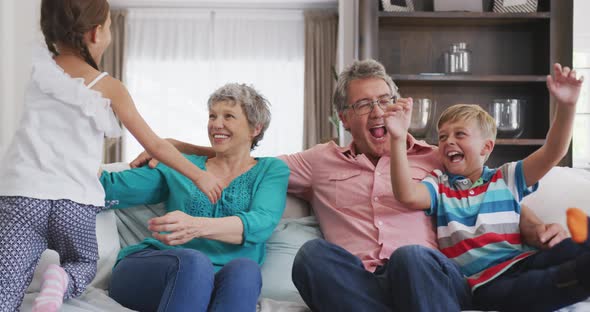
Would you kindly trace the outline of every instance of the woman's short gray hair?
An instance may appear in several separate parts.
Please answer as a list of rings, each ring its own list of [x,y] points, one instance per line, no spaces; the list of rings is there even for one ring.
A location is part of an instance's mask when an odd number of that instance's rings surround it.
[[[251,129],[253,129],[260,124],[261,128],[261,132],[255,137],[254,136],[251,146],[252,151],[263,137],[270,123],[271,115],[270,108],[270,104],[265,97],[252,87],[245,84],[232,83],[228,83],[214,91],[209,98],[207,105],[209,110],[216,103],[224,101],[229,101],[236,104],[239,103],[245,114]]]
[[[384,80],[390,88],[391,94],[399,97],[398,88],[386,71],[382,64],[372,59],[366,59],[368,60],[355,61],[349,66],[344,69],[339,75],[333,99],[334,103],[334,106],[338,112],[343,112],[348,106],[347,100],[349,83],[353,80],[371,78],[378,78]]]

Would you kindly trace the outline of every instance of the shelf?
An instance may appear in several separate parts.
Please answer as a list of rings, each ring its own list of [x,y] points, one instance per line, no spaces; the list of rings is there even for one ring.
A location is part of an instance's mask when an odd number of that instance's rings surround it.
[[[571,33],[573,14],[573,0],[537,0],[540,12],[522,13],[471,12],[433,12],[433,0],[417,1],[415,12],[389,12],[379,11],[382,6],[379,0],[359,0],[359,8],[367,9],[365,13],[359,15],[359,43],[364,57],[379,60],[399,87],[402,96],[406,97],[431,99],[434,107],[431,119],[436,120],[445,109],[457,103],[477,104],[488,110],[495,99],[521,99],[524,103],[522,109],[522,133],[516,139],[501,132],[496,142],[497,150],[490,158],[491,163],[498,164],[525,158],[545,143],[545,137],[550,126],[555,104],[546,88],[546,79],[553,63],[572,64]],[[465,75],[443,74],[445,55],[452,45],[464,41],[471,53],[471,74]],[[431,144],[436,144],[435,129],[429,129],[427,136]],[[571,151],[562,165],[571,164]],[[492,1],[485,0],[484,7],[489,10]]]
[[[496,139],[495,145],[498,146],[498,145],[505,146],[503,145],[531,146],[541,146],[545,143],[545,139],[509,139],[499,138],[501,139]],[[426,140],[427,143],[433,145],[438,145],[438,141],[428,140]]]
[[[418,82],[422,81],[427,82],[497,82],[501,83],[505,82],[514,83],[529,83],[527,82],[544,83],[546,80],[546,76],[542,75],[415,75],[395,74],[391,76],[394,81],[399,81]]]
[[[496,139],[496,145],[510,145],[529,146],[541,146],[545,143],[545,139]]]
[[[427,24],[430,26],[440,23],[446,25],[475,25],[479,26],[496,25],[505,25],[523,23],[549,22],[551,16],[549,12],[517,13],[474,12],[378,12],[379,22],[409,25],[422,25]]]
[[[508,19],[550,19],[550,12],[513,13],[480,12],[427,12],[423,11],[409,12],[384,12],[382,11],[377,15],[381,18],[389,17],[404,18],[417,18],[440,19],[501,19],[503,20]]]

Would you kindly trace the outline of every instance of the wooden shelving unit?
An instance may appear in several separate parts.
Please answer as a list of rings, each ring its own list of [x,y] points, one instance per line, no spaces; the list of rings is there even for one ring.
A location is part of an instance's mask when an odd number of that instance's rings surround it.
[[[506,139],[500,138],[496,140],[496,146],[540,146],[544,144],[545,140],[543,139]],[[426,142],[430,144],[437,145],[438,141],[431,139],[427,139]]]
[[[570,66],[572,62],[572,35],[573,0],[539,0],[539,12],[530,13],[456,12],[432,12],[433,0],[414,0],[415,6],[426,11],[406,12],[380,12],[380,0],[359,0],[361,11],[359,25],[361,58],[375,58],[383,64],[398,86],[402,95],[417,98],[429,98],[435,102],[435,112],[433,120],[437,120],[441,112],[449,106],[458,103],[478,104],[488,109],[494,99],[515,98],[523,100],[522,132],[518,138],[498,138],[496,148],[489,161],[489,165],[493,166],[505,162],[524,158],[543,144],[550,124],[554,105],[546,88],[545,80],[555,62]],[[468,75],[443,75],[443,54],[455,42],[466,42],[472,53],[472,73]],[[433,141],[437,134],[432,125],[426,140]],[[571,165],[571,152],[561,165]]]
[[[504,83],[540,82],[544,83],[546,79],[546,75],[450,75],[428,74],[419,74],[415,75],[407,74],[391,74],[391,77],[397,82],[403,81],[412,82],[417,82],[421,81],[428,82],[481,82]]]

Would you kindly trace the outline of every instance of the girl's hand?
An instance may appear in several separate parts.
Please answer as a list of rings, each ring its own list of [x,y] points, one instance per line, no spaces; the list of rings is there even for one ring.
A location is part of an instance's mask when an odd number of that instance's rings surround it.
[[[184,244],[195,238],[202,237],[203,222],[204,218],[193,217],[181,211],[172,211],[161,217],[153,218],[148,221],[148,229],[153,232],[153,237],[166,244],[171,246]]]
[[[407,135],[407,131],[410,125],[411,121],[411,117],[413,101],[412,98],[400,98],[397,102],[385,111],[383,116],[385,124],[387,131],[392,139],[405,139]]]
[[[206,171],[201,171],[197,178],[193,182],[208,198],[214,204],[221,198],[221,194],[225,186],[220,180],[208,172]]]
[[[584,79],[583,76],[579,78],[576,77],[576,71],[572,70],[568,67],[563,67],[557,63],[554,66],[554,77],[547,76],[547,86],[550,92],[554,97],[559,105],[574,106],[576,105],[581,89],[582,84]]]

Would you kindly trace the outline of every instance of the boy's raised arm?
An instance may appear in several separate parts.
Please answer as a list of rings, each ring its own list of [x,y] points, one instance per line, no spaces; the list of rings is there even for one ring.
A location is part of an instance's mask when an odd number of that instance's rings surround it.
[[[419,183],[415,183],[411,177],[407,154],[407,130],[411,121],[412,99],[401,99],[384,113],[384,119],[385,125],[390,136],[391,147],[390,148],[391,159],[390,166],[392,188],[395,198],[409,208],[419,210],[425,210],[430,208],[431,204],[431,200],[430,193],[426,185]]]
[[[533,185],[537,182],[566,155],[572,135],[573,125],[575,114],[576,105],[581,89],[583,77],[577,79],[575,70],[572,70],[568,67],[562,67],[557,62],[554,66],[554,77],[547,76],[547,86],[551,95],[554,97],[557,103],[557,108],[553,122],[550,127],[544,145],[532,154],[523,160],[523,169],[527,186]]]

